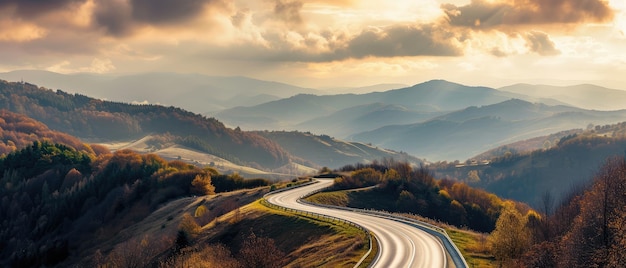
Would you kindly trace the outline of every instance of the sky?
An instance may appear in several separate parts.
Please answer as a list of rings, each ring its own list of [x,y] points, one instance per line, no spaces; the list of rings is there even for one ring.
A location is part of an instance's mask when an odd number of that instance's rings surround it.
[[[68,73],[84,72],[108,74],[128,74],[150,72],[195,73],[224,76],[243,76],[315,88],[354,87],[385,83],[415,84],[434,79],[443,79],[464,84],[497,87],[518,83],[565,85],[588,83],[626,90],[626,0],[301,0],[27,0],[0,0],[0,71],[32,69]]]

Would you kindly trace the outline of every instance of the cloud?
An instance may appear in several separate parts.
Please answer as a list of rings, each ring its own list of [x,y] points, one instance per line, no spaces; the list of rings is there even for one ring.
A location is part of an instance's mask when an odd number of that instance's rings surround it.
[[[279,18],[289,24],[302,24],[302,18],[300,12],[303,6],[303,3],[299,1],[290,1],[276,0],[274,8],[274,14]]]
[[[170,0],[130,0],[132,8],[132,16],[135,20],[150,24],[154,24],[173,23],[194,18],[201,14],[207,4],[221,3],[220,1],[212,0],[178,0],[174,1]]]
[[[103,29],[105,33],[115,36],[123,36],[132,33],[138,26],[149,25],[161,26],[168,25],[174,25],[193,20],[201,16],[208,6],[225,6],[223,0],[179,0],[175,1],[167,0],[44,0],[0,0],[0,14],[10,14],[14,19],[46,24],[42,17],[59,11],[70,12],[75,11],[85,4],[94,4],[91,21],[94,28]]]
[[[137,26],[146,25],[154,25],[158,26],[179,24],[179,23],[193,20],[201,15],[207,6],[214,5],[218,6],[224,4],[219,0],[179,0],[175,1],[167,0],[96,0],[96,5],[94,13],[94,19],[97,27],[103,28],[109,34],[115,36],[123,36],[132,33]]]
[[[350,35],[345,32],[302,33],[293,32],[289,34],[271,33],[265,33],[263,37],[269,45],[248,43],[221,48],[212,46],[206,47],[199,53],[203,56],[192,56],[224,60],[225,59],[270,62],[326,62],[341,61],[350,59],[410,57],[419,56],[459,56],[463,54],[462,45],[455,34],[435,25],[425,24],[427,25],[396,25],[384,28],[373,28],[364,30],[354,35]],[[199,44],[193,47],[201,47]]]
[[[85,2],[85,0],[47,0],[43,1],[39,0],[0,0],[0,10],[12,10],[20,17],[29,19],[53,12],[59,10],[63,10],[74,6],[79,5]]]
[[[533,31],[526,34],[524,38],[527,42],[527,46],[531,52],[537,53],[543,56],[550,56],[557,55],[561,53],[555,46],[555,44],[549,37],[546,33],[535,31]]]
[[[501,26],[514,25],[552,24],[571,23],[604,22],[612,20],[614,16],[614,12],[606,1],[602,0],[522,0],[500,1],[473,0],[470,4],[462,6],[458,6],[451,4],[443,4],[442,8],[446,14],[451,25],[467,27],[479,29],[486,29]]]
[[[361,33],[348,42],[348,46],[344,52],[346,58],[385,57],[416,56],[458,56],[462,55],[461,49],[454,44],[456,40],[452,33],[446,31],[436,25],[427,24],[425,25],[403,26],[395,26],[387,28],[381,31],[377,30],[366,30]]]
[[[499,58],[508,56],[508,53],[507,53],[499,48],[498,47],[494,47],[488,52],[492,55]]]
[[[96,7],[93,14],[95,26],[104,29],[106,33],[115,36],[121,36],[126,35],[132,32],[134,25],[133,21],[131,17],[132,11],[132,7],[128,2],[121,0],[98,0],[96,3]]]

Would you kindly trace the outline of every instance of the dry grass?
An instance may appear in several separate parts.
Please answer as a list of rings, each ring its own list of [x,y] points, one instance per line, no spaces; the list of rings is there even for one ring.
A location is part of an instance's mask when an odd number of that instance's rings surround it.
[[[457,247],[458,247],[469,266],[473,268],[481,268],[498,267],[498,266],[492,254],[490,253],[490,249],[487,242],[487,235],[470,231],[453,228],[446,228],[446,231],[449,235]]]
[[[252,231],[259,236],[269,237],[275,240],[277,246],[287,255],[284,267],[339,267],[354,266],[368,249],[368,242],[365,232],[346,224],[335,224],[314,218],[301,216],[265,207],[257,201],[241,208],[239,213],[242,219],[233,223],[232,219],[236,213],[230,213],[206,226],[206,236],[201,243],[226,243],[233,252],[237,251],[239,246],[248,233]]]
[[[100,238],[92,241],[86,241],[83,243],[80,256],[72,256],[77,260],[69,262],[89,263],[96,251],[105,256],[109,254],[114,248],[120,245],[133,240],[140,240],[147,238],[154,240],[173,240],[176,236],[179,224],[184,214],[189,212],[192,216],[199,205],[203,205],[209,208],[210,213],[206,213],[213,219],[246,204],[253,202],[261,197],[268,191],[268,187],[254,189],[235,191],[227,193],[222,193],[215,195],[182,198],[169,202],[155,211],[151,213],[142,220],[134,224],[129,224],[132,219],[121,220],[115,224],[124,227],[118,228],[102,228],[96,235]],[[126,213],[131,217],[134,213]]]

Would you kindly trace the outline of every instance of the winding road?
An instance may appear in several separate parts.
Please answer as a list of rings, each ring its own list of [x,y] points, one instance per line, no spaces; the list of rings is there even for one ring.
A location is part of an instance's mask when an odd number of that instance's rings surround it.
[[[347,220],[360,225],[374,233],[379,243],[379,255],[371,267],[454,267],[448,260],[445,249],[440,239],[424,231],[404,222],[388,218],[356,212],[323,207],[298,202],[299,198],[309,193],[332,185],[333,180],[325,179],[319,179],[319,183],[315,183],[305,186],[282,192],[269,195],[266,198],[268,202],[284,207],[326,215]]]

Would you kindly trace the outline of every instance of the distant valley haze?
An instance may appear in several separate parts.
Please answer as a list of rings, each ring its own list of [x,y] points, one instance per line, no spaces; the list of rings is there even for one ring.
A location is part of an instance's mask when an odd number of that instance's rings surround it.
[[[192,112],[215,118],[229,127],[252,131],[298,131],[329,136],[340,140],[360,142],[409,154],[432,161],[463,161],[488,150],[510,143],[572,129],[582,129],[588,126],[617,123],[626,120],[626,91],[587,84],[563,86],[516,84],[500,88],[468,86],[443,80],[432,80],[409,86],[398,84],[383,84],[374,86],[336,89],[337,94],[330,90],[307,88],[237,76],[210,76],[198,74],[164,73],[150,73],[130,75],[68,74],[32,70],[0,73],[0,78],[12,81],[27,81],[36,85],[108,100],[136,104],[156,104],[183,108]]]

